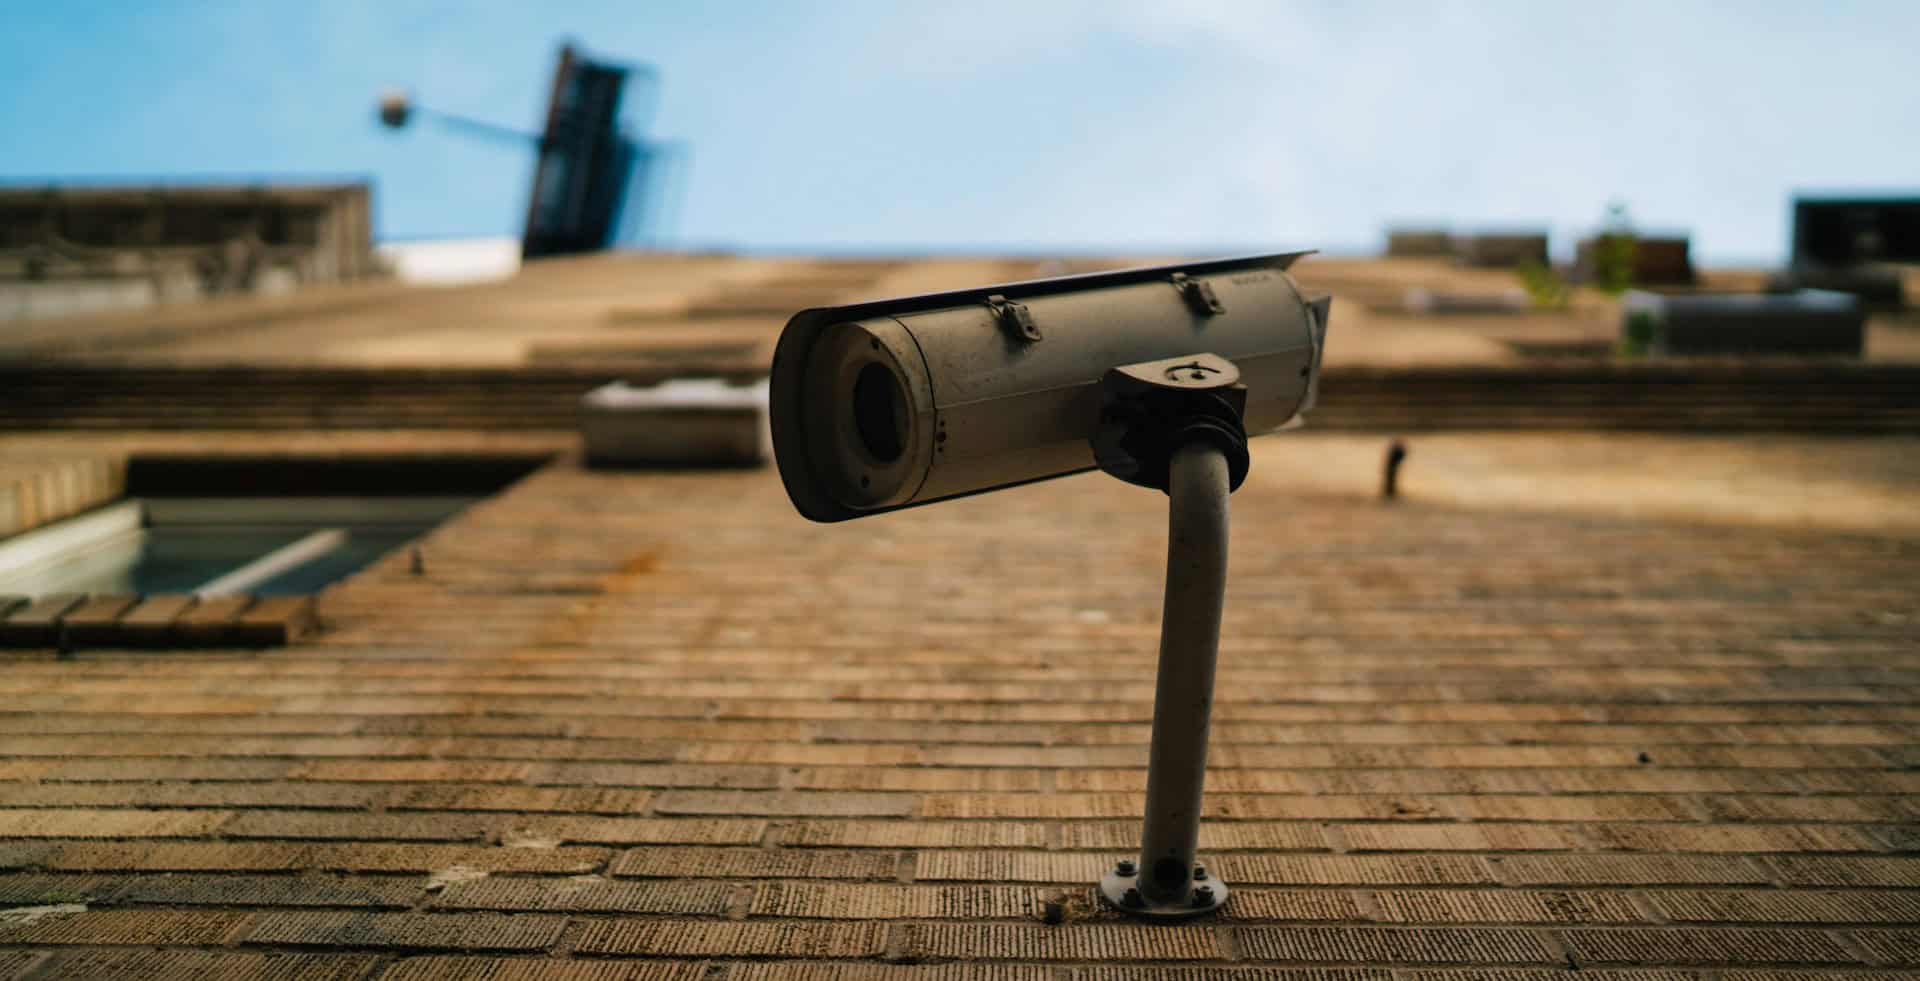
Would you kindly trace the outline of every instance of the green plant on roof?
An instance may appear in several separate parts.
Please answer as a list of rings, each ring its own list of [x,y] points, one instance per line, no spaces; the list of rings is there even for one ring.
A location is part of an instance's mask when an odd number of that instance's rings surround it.
[[[1637,249],[1637,237],[1624,202],[1616,199],[1607,205],[1601,233],[1595,243],[1595,271],[1596,285],[1601,291],[1610,295],[1618,295],[1633,287],[1634,262]]]
[[[1653,343],[1658,329],[1655,316],[1650,312],[1643,310],[1631,312],[1625,319],[1623,333],[1617,349],[1620,354],[1630,357],[1641,357],[1648,354]]]
[[[1571,288],[1564,278],[1548,264],[1529,259],[1519,265],[1517,272],[1534,308],[1539,310],[1562,311],[1568,308],[1571,300]]]

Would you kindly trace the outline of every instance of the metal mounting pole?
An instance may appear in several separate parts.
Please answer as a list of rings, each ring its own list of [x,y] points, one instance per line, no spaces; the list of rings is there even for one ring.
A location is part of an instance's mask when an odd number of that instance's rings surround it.
[[[1212,441],[1185,442],[1173,453],[1168,465],[1169,535],[1167,569],[1142,848],[1137,862],[1122,861],[1100,881],[1104,899],[1123,911],[1148,918],[1184,918],[1211,913],[1226,901],[1228,889],[1195,862],[1218,646],[1227,572],[1229,469],[1227,457]]]

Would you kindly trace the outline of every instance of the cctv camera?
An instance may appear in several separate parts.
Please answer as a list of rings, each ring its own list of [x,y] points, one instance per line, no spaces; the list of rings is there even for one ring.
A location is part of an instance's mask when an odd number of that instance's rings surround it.
[[[1311,407],[1329,309],[1328,298],[1308,299],[1285,270],[1305,252],[1210,261],[1025,282],[803,311],[787,322],[771,365],[770,415],[778,468],[799,513],[815,521],[838,521],[1092,469],[1096,462],[1095,435],[1110,412],[1111,373],[1152,363],[1173,385],[1229,387],[1244,431],[1253,435],[1286,425]]]

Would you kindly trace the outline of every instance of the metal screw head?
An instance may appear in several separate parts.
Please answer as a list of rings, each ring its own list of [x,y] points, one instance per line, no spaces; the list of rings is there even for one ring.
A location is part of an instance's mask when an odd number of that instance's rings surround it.
[[[1129,877],[1134,876],[1137,872],[1137,867],[1135,862],[1131,860],[1122,860],[1116,864],[1116,870],[1117,874],[1123,877]]]
[[[1137,888],[1130,888],[1123,894],[1123,903],[1129,907],[1142,907],[1145,905],[1143,897]]]
[[[1204,881],[1209,877],[1206,869],[1203,865],[1195,865],[1192,877],[1194,881]]]
[[[1199,886],[1192,892],[1192,901],[1194,906],[1209,906],[1214,904],[1214,892],[1210,886]]]

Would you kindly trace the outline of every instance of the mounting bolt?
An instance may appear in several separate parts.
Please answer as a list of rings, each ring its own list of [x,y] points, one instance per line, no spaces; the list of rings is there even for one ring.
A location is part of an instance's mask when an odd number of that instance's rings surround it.
[[[1209,877],[1206,869],[1203,865],[1195,865],[1192,877],[1194,881],[1204,881]]]
[[[1131,860],[1120,860],[1116,866],[1116,873],[1122,877],[1131,877],[1137,875],[1137,867],[1135,862]]]
[[[1192,904],[1197,907],[1211,906],[1214,902],[1214,892],[1210,886],[1199,886],[1192,892]]]
[[[1402,441],[1396,439],[1391,441],[1387,450],[1382,472],[1381,499],[1392,500],[1398,497],[1398,471],[1408,455],[1408,449]]]
[[[1144,907],[1145,903],[1141,894],[1137,888],[1128,888],[1123,897],[1123,902],[1126,906],[1134,908]]]

